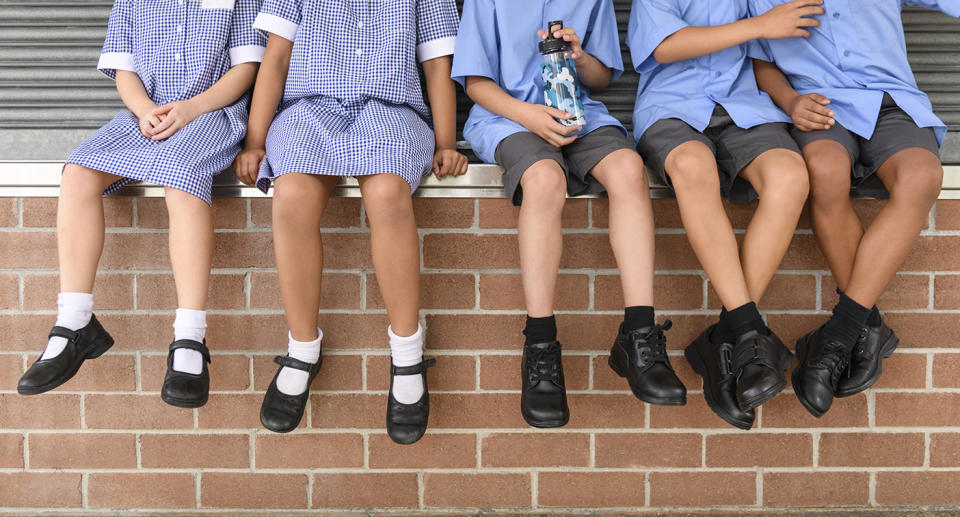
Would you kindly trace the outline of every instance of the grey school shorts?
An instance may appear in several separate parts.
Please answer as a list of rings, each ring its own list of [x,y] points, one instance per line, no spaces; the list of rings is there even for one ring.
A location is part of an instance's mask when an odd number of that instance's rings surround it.
[[[876,172],[886,161],[899,151],[914,147],[926,149],[939,156],[940,149],[933,129],[929,127],[919,128],[914,120],[898,106],[890,95],[885,93],[883,99],[880,112],[874,132],[870,139],[866,139],[850,131],[838,123],[829,129],[804,132],[791,125],[790,133],[802,149],[814,141],[826,139],[840,143],[848,152],[852,160],[851,181],[858,195],[880,199],[889,199],[889,194]]]
[[[588,172],[608,155],[620,149],[633,149],[630,141],[618,126],[604,126],[578,138],[562,148],[557,148],[533,133],[525,131],[513,134],[501,141],[495,152],[495,161],[504,168],[502,180],[506,194],[515,206],[522,204],[522,190],[520,183],[522,176],[534,163],[546,159],[551,159],[557,162],[565,173],[568,195],[573,196],[604,192],[603,186]]]
[[[799,147],[789,134],[786,123],[766,123],[746,129],[738,127],[723,107],[717,104],[707,128],[701,133],[680,119],[671,118],[659,120],[646,130],[638,142],[637,149],[647,166],[656,173],[663,184],[672,187],[665,165],[666,158],[673,149],[687,141],[699,141],[708,147],[716,157],[722,190],[727,199],[739,203],[750,202],[758,197],[755,190],[748,180],[739,176],[740,172],[757,157],[768,150],[784,148],[799,153]]]

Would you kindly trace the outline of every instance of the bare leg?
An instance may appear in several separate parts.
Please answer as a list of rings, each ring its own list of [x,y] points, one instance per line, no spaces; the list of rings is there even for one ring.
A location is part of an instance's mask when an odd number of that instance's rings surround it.
[[[122,178],[117,176],[69,163],[65,168],[61,181],[60,194],[58,203],[57,224],[58,251],[60,271],[60,292],[69,292],[92,293],[97,267],[103,248],[105,228],[102,199],[103,192],[109,185]]]
[[[176,286],[179,308],[195,310],[205,310],[212,258],[214,237],[211,208],[206,202],[181,190],[165,188],[165,198],[169,216],[169,243],[172,267]]]
[[[558,163],[553,160],[542,160],[535,163],[522,175],[521,182],[523,195],[518,224],[518,234],[522,279],[526,308],[530,317],[546,317],[553,314],[556,281],[562,252],[562,229],[561,216],[566,194],[566,178]]]

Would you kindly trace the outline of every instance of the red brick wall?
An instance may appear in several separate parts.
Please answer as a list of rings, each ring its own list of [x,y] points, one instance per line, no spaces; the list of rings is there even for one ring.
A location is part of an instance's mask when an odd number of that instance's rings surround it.
[[[607,203],[602,200],[571,200],[565,211],[566,233],[558,307],[573,417],[568,427],[547,432],[527,428],[519,415],[518,374],[522,308],[513,209],[503,200],[416,200],[424,255],[423,302],[430,354],[441,360],[431,374],[433,411],[429,435],[414,447],[393,446],[383,431],[387,374],[386,322],[370,263],[368,233],[358,199],[334,199],[326,217],[325,359],[303,427],[291,435],[274,435],[260,428],[257,408],[275,368],[270,359],[285,347],[285,326],[275,281],[268,198],[216,200],[217,241],[209,334],[213,352],[213,394],[207,406],[197,411],[170,408],[158,398],[174,305],[173,282],[168,263],[163,200],[119,198],[107,200],[108,233],[96,295],[99,315],[118,343],[105,357],[88,363],[73,381],[52,393],[28,398],[15,394],[15,381],[40,350],[56,310],[55,199],[0,199],[0,510],[66,509],[79,513],[115,508],[169,510],[398,508],[406,510],[505,507],[520,509],[589,506],[653,510],[662,508],[935,505],[960,506],[960,231],[960,201],[940,201],[915,251],[880,304],[903,342],[874,390],[838,401],[824,419],[811,418],[788,390],[758,411],[758,426],[746,433],[727,426],[705,407],[698,379],[678,353],[714,317],[718,304],[683,235],[674,201],[656,201],[658,314],[675,322],[668,338],[674,364],[691,393],[683,408],[647,406],[637,401],[604,364],[621,305],[614,261],[605,234]],[[823,319],[833,300],[833,283],[805,219],[763,305],[773,327],[788,344]],[[731,207],[736,228],[744,228],[752,209]],[[857,209],[869,219],[881,207],[877,202],[857,201]]]

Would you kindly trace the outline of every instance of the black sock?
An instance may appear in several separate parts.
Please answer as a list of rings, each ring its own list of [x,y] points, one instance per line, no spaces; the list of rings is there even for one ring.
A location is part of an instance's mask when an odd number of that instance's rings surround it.
[[[879,327],[882,323],[882,318],[878,308],[875,304],[871,309],[871,311],[867,321],[868,325],[872,327]]]
[[[651,306],[631,306],[625,308],[625,314],[624,321],[622,325],[621,332],[628,332],[642,328],[654,326],[655,322],[654,308]]]
[[[758,310],[754,302],[750,302],[746,304],[721,314],[720,322],[718,325],[718,337],[722,338],[725,342],[733,343],[740,336],[752,330],[760,332],[766,332],[766,327]]]
[[[722,323],[726,318],[728,313],[725,307],[722,307],[720,312],[718,324],[714,326],[708,338],[711,343],[715,345],[719,345],[725,342],[730,342],[729,336],[721,333],[724,331]]]
[[[522,331],[526,337],[525,344],[532,344],[543,343],[556,341],[557,335],[557,328],[555,316],[552,316],[535,318],[528,315],[526,319],[526,328]]]
[[[861,305],[841,292],[839,300],[833,311],[833,315],[824,326],[822,332],[825,337],[843,343],[850,351],[854,347],[862,329],[866,326],[872,310]]]

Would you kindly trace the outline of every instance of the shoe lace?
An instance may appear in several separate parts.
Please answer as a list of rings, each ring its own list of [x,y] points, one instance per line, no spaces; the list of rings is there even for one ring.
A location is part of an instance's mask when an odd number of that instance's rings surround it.
[[[669,360],[666,349],[666,337],[664,332],[672,327],[672,320],[667,320],[661,325],[656,325],[650,329],[647,333],[639,336],[637,340],[643,343],[638,349],[639,358],[643,364],[650,364],[658,362],[669,364]]]
[[[542,380],[549,380],[558,384],[560,383],[561,369],[561,348],[560,344],[555,342],[543,348],[529,350],[528,373],[531,384]]]
[[[817,364],[822,368],[830,370],[830,377],[831,381],[834,385],[838,382],[841,375],[847,368],[849,364],[849,360],[847,356],[846,348],[843,344],[831,341],[827,341],[817,359]]]

